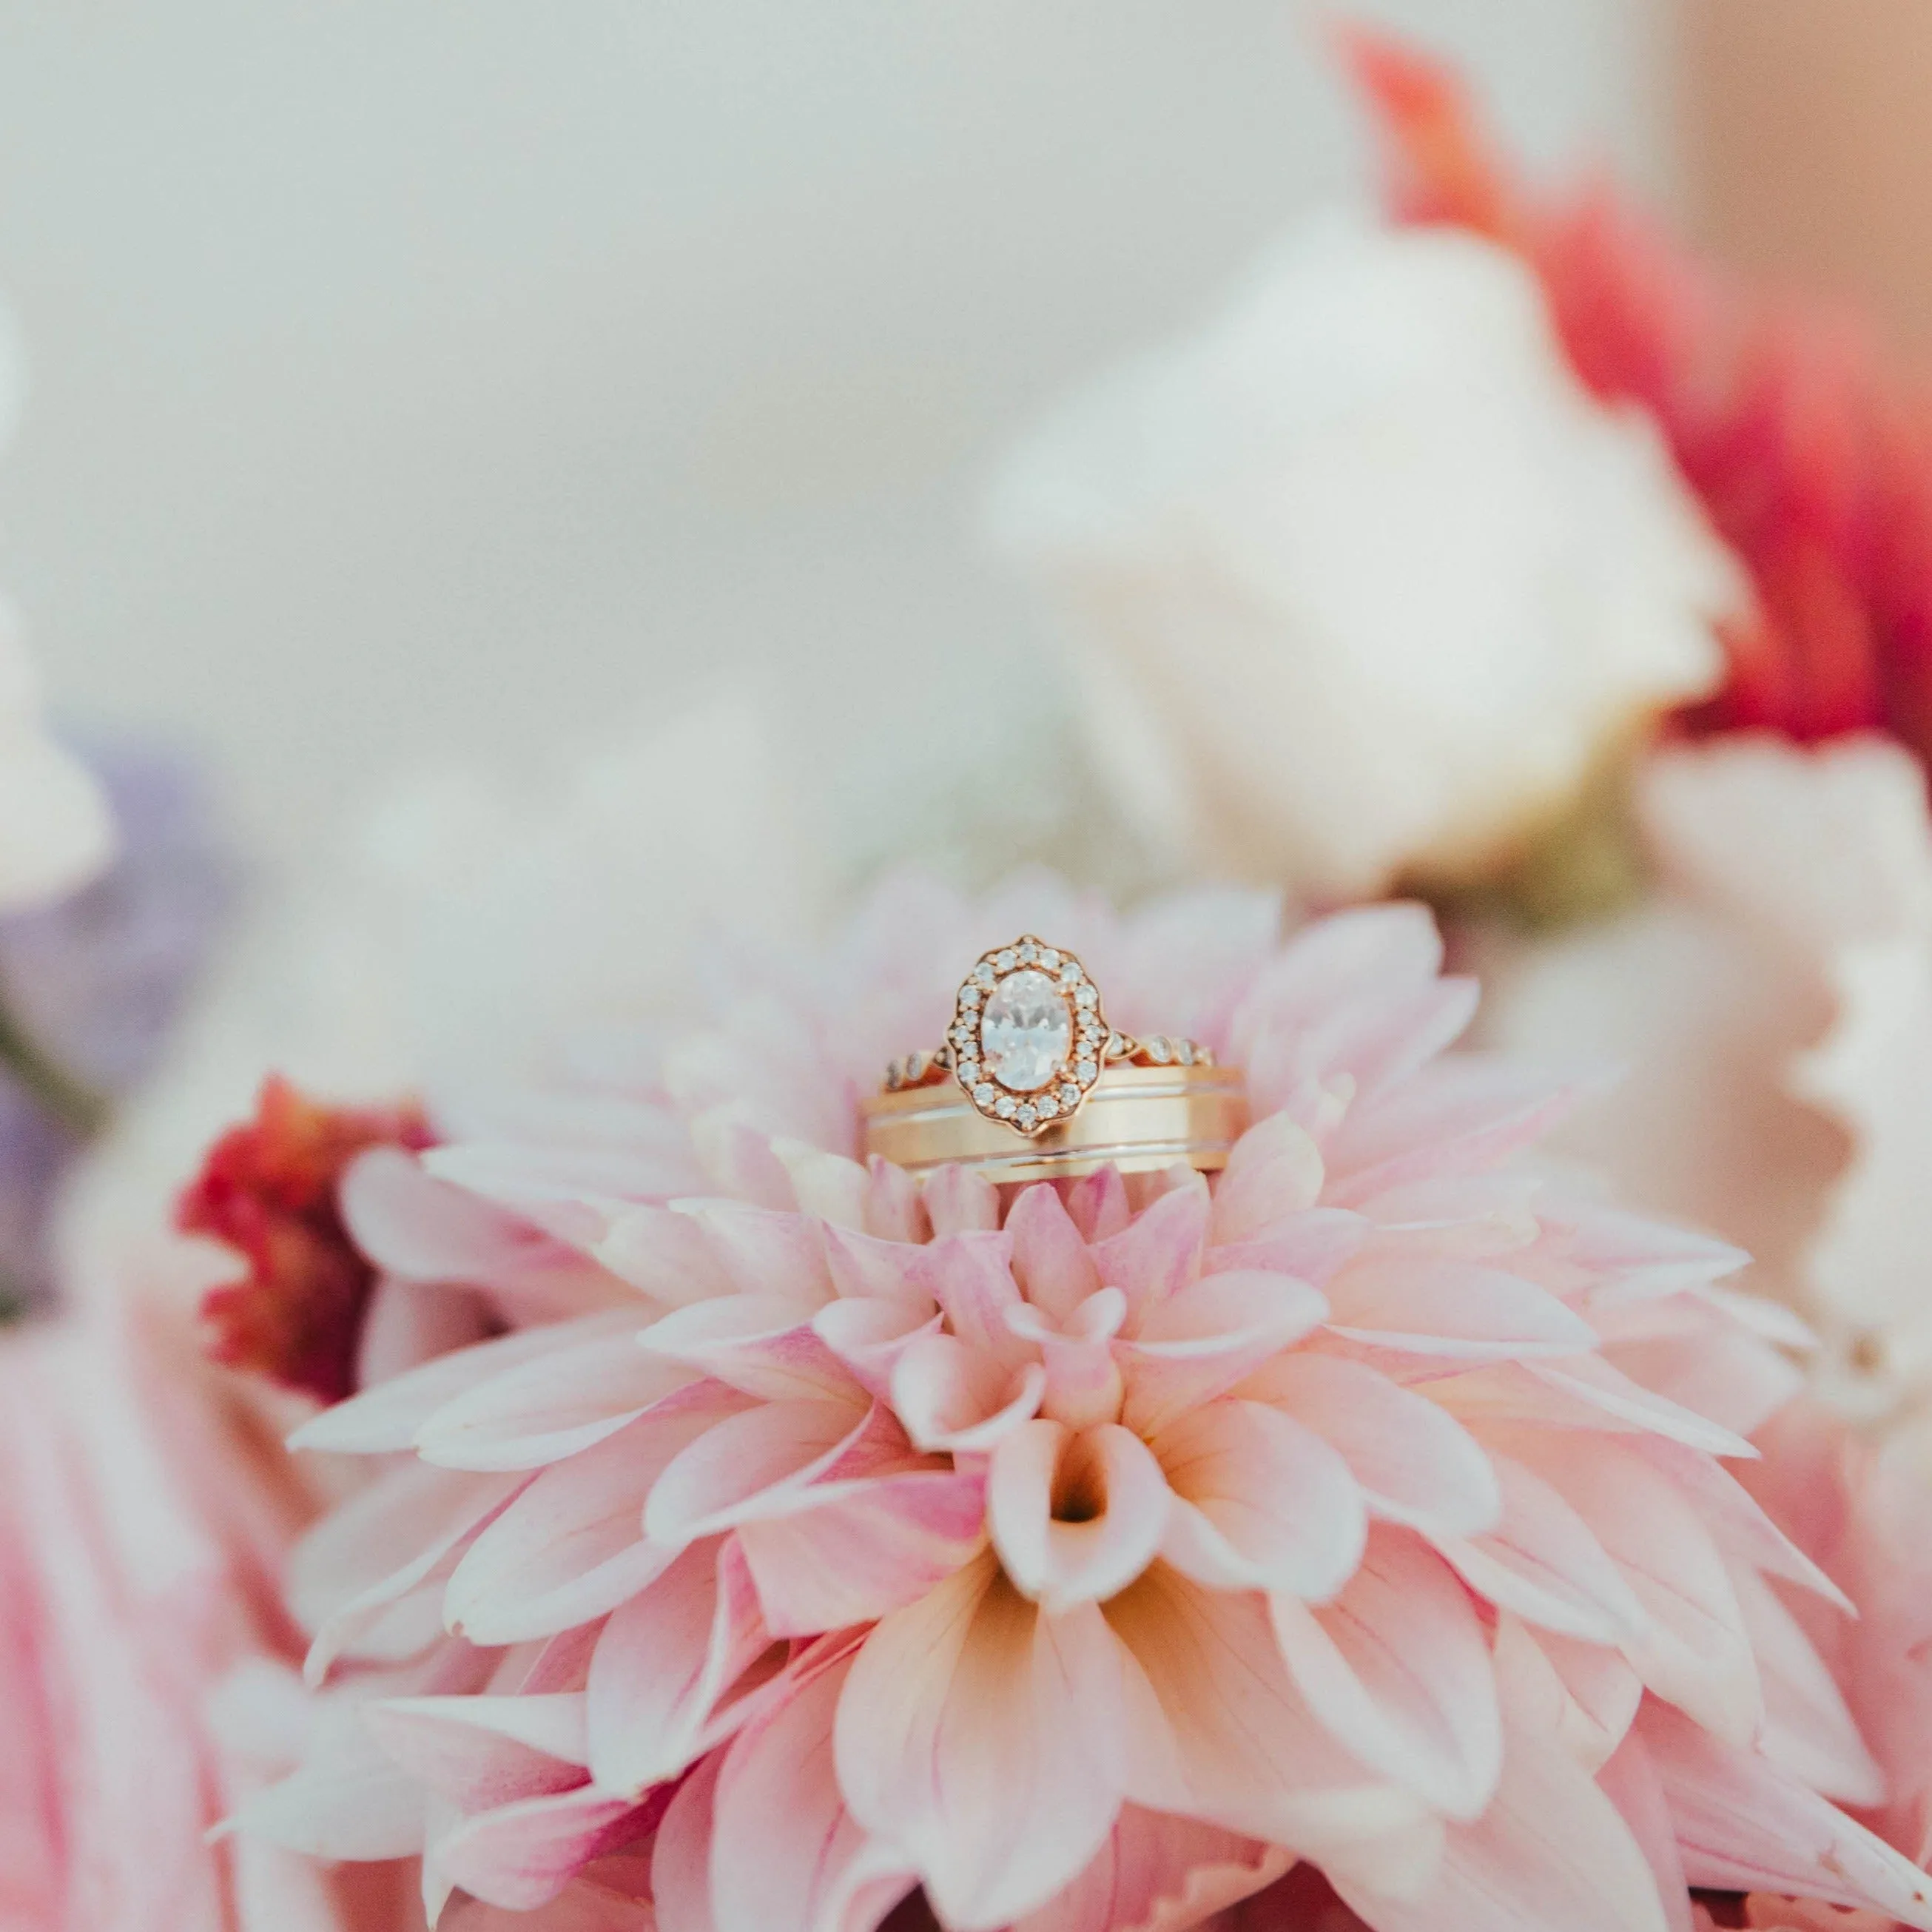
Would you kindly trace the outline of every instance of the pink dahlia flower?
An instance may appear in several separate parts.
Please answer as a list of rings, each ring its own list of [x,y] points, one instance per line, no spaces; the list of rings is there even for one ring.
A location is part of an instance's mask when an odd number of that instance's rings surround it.
[[[715,1020],[632,1053],[608,1036],[556,1089],[438,1120],[446,1145],[365,1153],[344,1178],[346,1222],[382,1280],[370,1306],[399,1340],[297,1442],[382,1460],[296,1556],[292,1598],[328,1690],[302,1768],[243,1809],[243,1828],[329,1859],[421,1856],[428,1914],[470,1932],[517,1923],[689,1932],[867,1932],[910,1897],[950,1932],[1178,1932],[1307,1864],[1376,1932],[1689,1932],[1691,1886],[1835,1900],[1932,1928],[1924,1874],[1834,1805],[1881,1802],[1881,1773],[1782,1590],[1838,1596],[1726,1469],[1795,1382],[1774,1346],[1790,1320],[1723,1288],[1736,1251],[1606,1208],[1522,1158],[1575,1097],[1575,1084],[1450,1049],[1476,1003],[1415,908],[1346,914],[1279,944],[1270,902],[1228,893],[1169,901],[1124,920],[1046,881],[971,908],[915,881],[890,888],[816,966],[718,970]],[[1079,950],[1123,1027],[1189,1033],[1246,1072],[1255,1122],[1212,1185],[1190,1171],[996,1191],[958,1168],[926,1180],[859,1157],[858,1101],[889,1056],[940,1036],[958,974],[989,940],[1028,928]]]

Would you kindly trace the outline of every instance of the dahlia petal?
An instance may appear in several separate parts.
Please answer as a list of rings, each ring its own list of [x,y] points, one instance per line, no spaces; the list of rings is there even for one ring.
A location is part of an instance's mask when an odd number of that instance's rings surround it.
[[[1669,1442],[1644,1441],[1635,1446],[1690,1499],[1720,1548],[1736,1562],[1781,1579],[1817,1595],[1850,1617],[1860,1614],[1851,1598],[1772,1520],[1756,1500],[1730,1471],[1713,1460]]]
[[[1607,1279],[1592,1292],[1596,1297],[1613,1300],[1644,1298],[1706,1286],[1740,1271],[1751,1258],[1744,1250],[1712,1236],[1598,1202],[1565,1203],[1560,1211],[1567,1234],[1564,1248],[1568,1259]]]
[[[532,1911],[556,1898],[581,1866],[640,1833],[647,1820],[635,1802],[586,1786],[578,1790],[524,1800],[466,1817],[434,1844],[433,1854],[448,1884],[460,1887],[488,1904],[517,1911]]]
[[[1351,1340],[1416,1354],[1480,1360],[1576,1354],[1594,1348],[1597,1338],[1589,1325],[1549,1292],[1513,1274],[1454,1259],[1370,1253],[1347,1267],[1328,1285],[1330,1328]]]
[[[1012,1270],[1028,1303],[1057,1322],[1063,1321],[1102,1286],[1100,1274],[1085,1241],[1052,1186],[1040,1184],[1024,1190],[1008,1213],[1005,1229],[1012,1239]]]
[[[711,1909],[716,1932],[869,1932],[917,1883],[916,1874],[858,1826],[844,1806],[835,1769],[833,1736],[836,1712],[852,1664],[848,1658],[815,1676],[783,1703],[747,1724],[724,1754],[713,1800],[710,1862]]]
[[[1007,1234],[988,1234],[975,1232],[952,1236],[935,1241],[921,1250],[912,1268],[914,1280],[946,1315],[953,1334],[974,1351],[1011,1366],[1028,1358],[1031,1352],[1016,1338],[1006,1321],[1009,1312],[1024,1305],[1012,1271],[1012,1242]]]
[[[1051,1615],[1112,1596],[1144,1570],[1161,1546],[1172,1498],[1160,1465],[1140,1437],[1115,1424],[1076,1432],[1057,1421],[1042,1419],[1024,1423],[1000,1440],[990,1460],[986,1488],[986,1522],[1007,1576],[1015,1587]],[[1077,1492],[1082,1514],[1070,1521],[1056,1516],[1057,1492],[1065,1487]]]
[[[1592,1642],[1614,1645],[1644,1631],[1648,1623],[1645,1611],[1625,1576],[1576,1510],[1545,1480],[1508,1456],[1492,1454],[1491,1461],[1502,1496],[1502,1514],[1496,1528],[1472,1538],[1435,1538],[1436,1546],[1467,1582],[1492,1604],[1544,1629]]]
[[[731,1538],[694,1544],[655,1581],[611,1614],[596,1642],[587,1681],[589,1757],[598,1787],[606,1792],[638,1793],[682,1771],[707,1743],[706,1726],[720,1700],[769,1644],[748,1568]]]
[[[1617,1751],[1626,1737],[1645,1694],[1641,1680],[1620,1653],[1599,1645],[1531,1628],[1505,1611],[1498,1617],[1494,1656],[1498,1680],[1508,1686],[1512,1708],[1523,1714],[1540,1735],[1561,1740],[1580,1762],[1594,1770],[1600,1768]]]
[[[1280,1592],[1270,1598],[1272,1619],[1290,1674],[1312,1711],[1354,1755],[1452,1819],[1467,1820],[1481,1813],[1501,1776],[1502,1723],[1487,1638],[1466,1592],[1442,1560],[1405,1531],[1379,1528],[1371,1535],[1360,1564],[1332,1604],[1316,1610]]]
[[[1136,1312],[1158,1303],[1196,1279],[1200,1271],[1211,1210],[1210,1197],[1204,1177],[1196,1175],[1187,1185],[1175,1189],[1152,1203],[1119,1232],[1095,1244],[1092,1255],[1102,1285],[1121,1287]]]
[[[1479,1006],[1479,982],[1463,976],[1430,980],[1411,988],[1388,992],[1340,1002],[1316,1024],[1288,1029],[1294,1049],[1283,1070],[1292,1079],[1328,1078],[1342,1072],[1353,1078],[1358,1095],[1367,1100],[1408,1076],[1454,1042],[1467,1029]]]
[[[1666,1794],[1642,1739],[1633,1735],[1624,1737],[1616,1751],[1596,1771],[1599,1786],[1616,1808],[1648,1864],[1670,1932],[1697,1932],[1689,1890]]]
[[[533,1927],[530,1916],[472,1899],[462,1901],[453,1912],[431,1920],[440,1932],[658,1932],[661,1922],[647,1894],[635,1886],[617,1891],[581,1874],[566,1886],[548,1907],[539,1926]],[[600,1874],[619,1862],[604,1858],[588,1869]]]
[[[288,1586],[290,1608],[314,1636],[304,1670],[310,1683],[320,1683],[339,1654],[371,1654],[368,1640],[386,1613],[410,1594],[453,1567],[457,1554],[521,1486],[521,1476],[446,1471],[419,1462],[400,1466],[377,1479],[308,1532],[291,1556]],[[376,1654],[407,1655],[421,1646],[406,1636],[403,1648],[379,1648]],[[419,1627],[411,1622],[404,1627],[412,1636]]]
[[[484,1290],[407,1281],[385,1275],[376,1279],[362,1314],[361,1333],[356,1343],[353,1388],[370,1392],[428,1363],[450,1358],[492,1338],[500,1326]],[[332,1416],[344,1405],[339,1402],[322,1414]]]
[[[386,1754],[436,1793],[468,1813],[578,1787],[588,1781],[585,1700],[581,1692],[542,1696],[428,1696],[374,1700],[364,1707],[364,1720]]]
[[[1561,1393],[1576,1396],[1610,1418],[1709,1454],[1754,1458],[1759,1453],[1747,1438],[1636,1382],[1598,1355],[1580,1355],[1553,1362],[1534,1361],[1526,1364],[1528,1372]]]
[[[1288,1868],[1292,1856],[1284,1850],[1194,1820],[1149,1810],[1131,1803],[1123,1806],[1108,1838],[1092,1862],[1068,1887],[1048,1903],[1016,1921],[1011,1932],[1184,1932],[1268,1885]]]
[[[676,1788],[665,1811],[651,1849],[650,1886],[656,1921],[650,1932],[718,1932],[712,1902],[710,1862],[716,1787],[723,1762],[723,1751],[714,1750],[698,1762]]]
[[[1649,1862],[1616,1808],[1588,1772],[1558,1746],[1513,1723],[1505,1737],[1502,1774],[1495,1794],[1479,1820],[1450,1828],[1439,1867],[1423,1898],[1390,1898],[1364,1885],[1358,1874],[1330,1874],[1338,1893],[1377,1932],[1669,1932]]]
[[[923,1244],[932,1233],[915,1176],[877,1154],[869,1156],[866,1165],[871,1184],[866,1207],[864,1229],[867,1235],[890,1244]]]
[[[930,1313],[933,1304],[915,1278],[913,1264],[921,1249],[904,1240],[881,1238],[826,1224],[820,1231],[826,1268],[838,1297],[895,1303]]]
[[[1425,1179],[1480,1172],[1532,1144],[1571,1111],[1586,1090],[1577,1083],[1552,1084],[1547,1076],[1480,1054],[1468,1054],[1436,1062],[1373,1103],[1354,1108],[1323,1144],[1328,1173],[1324,1198],[1331,1204],[1351,1208],[1396,1186]]]
[[[527,1221],[426,1172],[416,1156],[393,1146],[380,1146],[360,1154],[344,1172],[340,1185],[340,1211],[357,1244],[382,1272],[423,1282],[472,1282],[508,1290],[592,1291],[597,1270],[592,1264]],[[560,1301],[546,1312],[554,1316],[566,1311]],[[608,1292],[592,1294],[592,1302],[611,1299]]]
[[[860,1480],[844,1487],[850,1492],[802,1516],[746,1522],[736,1535],[754,1582],[766,1628],[776,1636],[806,1636],[873,1620],[913,1603],[974,1557],[984,1542],[986,1478],[974,1472],[933,1468]]]
[[[1132,1337],[1114,1344],[1127,1384],[1121,1420],[1130,1428],[1151,1437],[1190,1410],[1232,1388],[1265,1360],[1310,1332],[1329,1312],[1322,1293],[1292,1277],[1256,1271],[1204,1276],[1148,1307]]]
[[[1846,1805],[1870,1808],[1880,1804],[1887,1795],[1886,1776],[1869,1751],[1831,1673],[1795,1618],[1768,1586],[1754,1572],[1734,1569],[1732,1580],[1763,1686],[1766,1720],[1757,1746],[1769,1760],[1822,1795]]]
[[[643,1512],[654,1480],[680,1450],[722,1417],[744,1412],[747,1400],[717,1384],[700,1384],[640,1418],[605,1442],[540,1474],[480,1533],[462,1557],[444,1591],[443,1614],[447,1625],[480,1645],[515,1642],[566,1630],[610,1611],[659,1575],[675,1557],[679,1545],[648,1542],[643,1534]]]
[[[790,1177],[773,1148],[772,1137],[749,1117],[753,1109],[736,1100],[698,1110],[692,1114],[689,1126],[693,1149],[712,1193],[753,1204],[757,1209],[780,1214],[795,1209],[796,1200]]]
[[[860,1448],[878,1428],[879,1408],[862,1409],[852,1402],[796,1400],[765,1403],[716,1423],[675,1455],[654,1484],[644,1514],[644,1532],[652,1540],[675,1546],[782,1507],[782,1497],[831,1472],[842,1457]]]
[[[1044,1311],[1028,1303],[1008,1312],[1008,1325],[1013,1333],[1038,1348],[1046,1379],[1042,1411],[1052,1419],[1077,1430],[1112,1421],[1119,1413],[1124,1383],[1111,1346],[1126,1318],[1126,1298],[1118,1288],[1106,1288],[1091,1294],[1066,1319],[1064,1333]]]
[[[730,1293],[731,1280],[704,1229],[692,1216],[667,1206],[634,1205],[613,1217],[592,1253],[602,1265],[659,1304],[675,1307]]]
[[[778,1138],[771,1142],[772,1150],[787,1170],[799,1209],[834,1226],[862,1232],[872,1191],[871,1175],[862,1164],[794,1138]]]
[[[1336,1449],[1359,1485],[1372,1514],[1438,1535],[1468,1538],[1494,1527],[1502,1509],[1500,1490],[1486,1454],[1469,1432],[1437,1403],[1358,1363],[1300,1352],[1285,1354],[1259,1368],[1236,1393],[1277,1406]]]
[[[916,1338],[908,1345],[894,1365],[891,1382],[892,1405],[915,1445],[922,1450],[969,1454],[989,1450],[1004,1436],[1037,1413],[1046,1388],[1046,1371],[1036,1361],[1012,1371],[951,1335],[937,1334]]]
[[[418,1428],[414,1443],[424,1462],[455,1469],[513,1470],[533,1468],[571,1456],[610,1436],[694,1378],[689,1370],[638,1347],[636,1338],[606,1334],[517,1364],[440,1406]]]
[[[422,1847],[426,1808],[423,1786],[394,1760],[364,1724],[359,1702],[323,1702],[298,1767],[289,1775],[246,1798],[224,1827],[311,1857],[331,1860],[377,1860],[410,1856]]]
[[[998,1231],[1000,1224],[1000,1209],[998,1191],[984,1176],[954,1165],[939,1168],[926,1178],[921,1195],[936,1242],[968,1232]]]
[[[1132,1211],[1124,1180],[1116,1168],[1109,1166],[1074,1183],[1066,1191],[1066,1204],[1070,1215],[1084,1240],[1097,1247],[1122,1232],[1130,1222]]]
[[[1763,1720],[1763,1701],[1751,1646],[1729,1571],[1707,1528],[1681,1491],[1646,1458],[1611,1438],[1551,1434],[1536,1447],[1537,1468],[1578,1513],[1622,1572],[1646,1612],[1645,1628],[1624,1641],[1624,1652],[1649,1688],[1723,1737],[1744,1745],[1756,1736]]]
[[[1318,1723],[1292,1683],[1262,1596],[1203,1588],[1166,1564],[1156,1564],[1105,1608],[1106,1618],[1131,1661],[1126,1678],[1126,1796],[1148,1808],[1182,1814],[1324,1860],[1388,1846],[1427,1818],[1420,1802],[1363,1766]]]
[[[1282,1590],[1310,1598],[1326,1598],[1341,1587],[1360,1559],[1367,1532],[1361,1495],[1342,1458],[1321,1437],[1274,1408],[1246,1400],[1222,1399],[1186,1415],[1156,1438],[1154,1448],[1175,1499],[1161,1552],[1182,1574],[1211,1588]]]
[[[567,1246],[590,1253],[607,1232],[613,1218],[632,1204],[656,1202],[691,1190],[700,1180],[684,1147],[550,1146],[477,1140],[429,1148],[418,1157],[424,1172],[514,1214]]]
[[[848,1372],[848,1378],[879,1401],[890,1401],[892,1375],[898,1360],[917,1338],[939,1334],[944,1318],[928,1302],[870,1297],[842,1299],[825,1304],[812,1318],[813,1331]]]
[[[674,1310],[644,1331],[638,1339],[648,1355],[687,1366],[765,1401],[850,1398],[856,1392],[850,1373],[814,1330],[812,1316],[840,1304],[829,1302],[817,1310],[789,1297],[738,1294]]]
[[[1768,1891],[1876,1910],[1912,1928],[1932,1928],[1932,1878],[1822,1798],[1754,1751],[1727,1744],[1677,1710],[1652,1700],[1640,1714],[1639,1731],[1667,1797],[1687,1875],[1691,1885],[1731,1891]]]
[[[802,1214],[748,1204],[743,1200],[704,1198],[676,1202],[672,1206],[699,1227],[734,1294],[788,1298],[814,1306],[831,1298],[833,1290],[825,1264],[819,1225]]]
[[[1103,1844],[1120,1804],[1119,1666],[1115,1646],[1097,1608],[1087,1604],[1057,1618],[1026,1602],[1004,1580],[990,1554],[874,1628],[860,1649],[839,1700],[834,1734],[838,1781],[854,1816],[864,1828],[900,1850],[921,1874],[940,1917],[960,1932],[988,1932],[1044,1904],[1078,1874]]]
[[[1606,1325],[1600,1349],[1603,1358],[1636,1382],[1666,1399],[1712,1420],[1741,1437],[1750,1438],[1802,1390],[1804,1378],[1798,1367],[1754,1336],[1712,1332],[1707,1317],[1694,1333],[1624,1340]]]
[[[1231,1028],[1231,1046],[1236,1056],[1245,1062],[1258,1034],[1300,1027],[1336,1003],[1368,993],[1397,993],[1432,981],[1442,964],[1442,944],[1431,912],[1420,904],[1399,903],[1349,909],[1314,923],[1298,934],[1259,971],[1237,1012]]]
[[[1373,1229],[1368,1220],[1352,1210],[1315,1207],[1263,1229],[1249,1240],[1214,1246],[1203,1257],[1202,1267],[1206,1274],[1253,1270],[1290,1275],[1322,1288],[1359,1252]]]
[[[287,1440],[290,1449],[372,1453],[410,1449],[422,1424],[446,1402],[511,1368],[595,1336],[609,1337],[634,1332],[642,1322],[637,1311],[606,1311],[573,1321],[518,1330],[426,1361],[317,1413],[293,1432]]]
[[[1286,1114],[1277,1114],[1253,1126],[1236,1142],[1214,1193],[1210,1217],[1211,1239],[1218,1244],[1247,1240],[1280,1221],[1313,1208],[1322,1192],[1323,1164],[1321,1153],[1306,1130]]]

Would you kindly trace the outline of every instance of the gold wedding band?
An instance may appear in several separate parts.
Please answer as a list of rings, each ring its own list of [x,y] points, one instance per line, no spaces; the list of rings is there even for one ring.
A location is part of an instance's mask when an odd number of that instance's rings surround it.
[[[914,1172],[958,1164],[1001,1182],[1078,1177],[1112,1164],[1124,1172],[1146,1172],[1184,1162],[1205,1172],[1220,1169],[1249,1120],[1244,1082],[1190,1040],[1158,1036],[1138,1040],[1109,1026],[1099,989],[1074,954],[1027,935],[982,956],[960,986],[945,1042],[892,1063],[881,1093],[862,1102],[866,1150]]]

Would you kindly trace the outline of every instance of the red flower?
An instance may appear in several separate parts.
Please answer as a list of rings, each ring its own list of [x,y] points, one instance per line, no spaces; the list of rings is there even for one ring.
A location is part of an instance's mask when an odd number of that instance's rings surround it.
[[[1516,248],[1538,272],[1574,367],[1600,398],[1637,404],[1653,417],[1715,527],[1745,565],[1756,591],[1756,611],[1724,634],[1731,672],[1724,688],[1682,719],[1694,734],[1764,727],[1810,742],[1863,728],[1891,730],[1924,759],[1932,755],[1932,407],[1889,370],[1853,322],[1816,308],[1777,303],[1729,284],[1595,183],[1562,202],[1533,197],[1488,148],[1460,86],[1447,70],[1397,40],[1357,29],[1344,36],[1348,58],[1382,123],[1392,212],[1403,221],[1454,224]]]
[[[355,1354],[375,1272],[352,1244],[338,1207],[338,1182],[350,1160],[368,1148],[387,1143],[421,1150],[434,1140],[421,1111],[412,1104],[368,1108],[334,1108],[311,1102],[278,1075],[264,1082],[254,1118],[228,1130],[211,1148],[200,1174],[178,1198],[176,1222],[185,1232],[208,1234],[236,1251],[248,1264],[242,1279],[211,1289],[202,1304],[210,1355],[218,1362],[257,1371],[329,1403],[353,1392]]]

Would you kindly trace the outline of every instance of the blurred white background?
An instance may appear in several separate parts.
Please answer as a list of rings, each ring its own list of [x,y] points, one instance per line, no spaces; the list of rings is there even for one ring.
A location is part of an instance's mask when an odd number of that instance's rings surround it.
[[[1362,130],[1310,11],[1286,0],[578,0],[548,8],[513,0],[76,0],[0,14],[0,282],[16,314],[32,379],[26,415],[0,472],[0,559],[64,716],[161,729],[206,751],[248,840],[284,864],[314,849],[374,783],[426,753],[504,770],[545,763],[730,670],[778,678],[802,749],[862,794],[916,756],[944,718],[962,757],[1025,646],[1030,616],[976,549],[974,500],[987,463],[1012,433],[1072,378],[1199,310],[1250,250],[1310,200],[1364,180]],[[1522,152],[1545,166],[1604,153],[1648,185],[1664,179],[1642,0],[1408,0],[1347,10],[1398,24],[1460,58]]]

